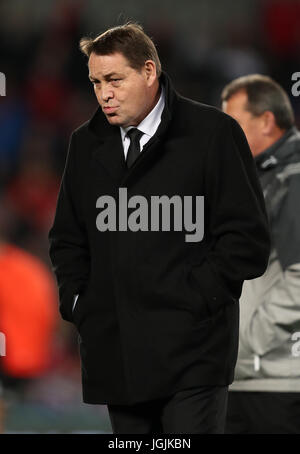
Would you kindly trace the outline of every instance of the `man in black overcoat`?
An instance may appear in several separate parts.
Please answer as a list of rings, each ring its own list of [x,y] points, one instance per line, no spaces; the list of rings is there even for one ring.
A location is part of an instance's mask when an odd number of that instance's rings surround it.
[[[261,276],[267,267],[270,247],[268,221],[254,162],[245,136],[237,122],[229,116],[217,109],[180,96],[174,89],[167,74],[163,71],[153,42],[137,24],[125,24],[108,30],[94,39],[82,38],[80,48],[88,57],[89,78],[93,84],[99,107],[91,119],[76,129],[72,134],[59,194],[54,222],[49,233],[50,255],[58,283],[61,314],[64,320],[74,323],[78,331],[82,374],[83,399],[87,404],[107,404],[114,433],[222,433],[224,429],[228,385],[232,383],[237,355],[239,324],[239,302],[243,281]]]

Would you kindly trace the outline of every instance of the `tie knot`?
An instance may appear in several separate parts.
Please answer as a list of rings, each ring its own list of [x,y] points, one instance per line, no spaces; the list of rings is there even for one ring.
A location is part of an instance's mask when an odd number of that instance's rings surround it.
[[[143,134],[143,132],[136,128],[131,128],[127,133],[127,135],[130,139],[131,142],[135,142],[139,140]]]

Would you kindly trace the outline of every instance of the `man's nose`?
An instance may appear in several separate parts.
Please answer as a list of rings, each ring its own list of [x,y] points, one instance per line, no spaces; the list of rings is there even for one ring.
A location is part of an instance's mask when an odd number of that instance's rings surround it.
[[[114,97],[113,92],[110,87],[106,86],[102,86],[101,89],[101,97],[103,101],[103,102],[107,102],[110,99]]]

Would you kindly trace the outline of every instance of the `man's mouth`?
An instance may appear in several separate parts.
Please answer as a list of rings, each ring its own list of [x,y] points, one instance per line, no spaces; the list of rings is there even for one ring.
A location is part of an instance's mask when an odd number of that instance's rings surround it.
[[[107,107],[103,107],[103,111],[107,114],[115,113],[117,109],[117,107],[105,106]]]

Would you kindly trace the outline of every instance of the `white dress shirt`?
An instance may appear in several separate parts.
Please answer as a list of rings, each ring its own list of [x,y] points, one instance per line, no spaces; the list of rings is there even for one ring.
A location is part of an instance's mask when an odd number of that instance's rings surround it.
[[[144,133],[143,134],[140,140],[140,150],[142,150],[144,146],[150,139],[155,133],[161,121],[161,116],[164,108],[165,102],[164,88],[161,85],[161,92],[160,97],[156,105],[144,119],[135,127]],[[125,160],[126,160],[128,150],[130,143],[130,139],[127,135],[127,132],[134,126],[129,126],[125,128],[120,127],[122,142],[124,150]]]

